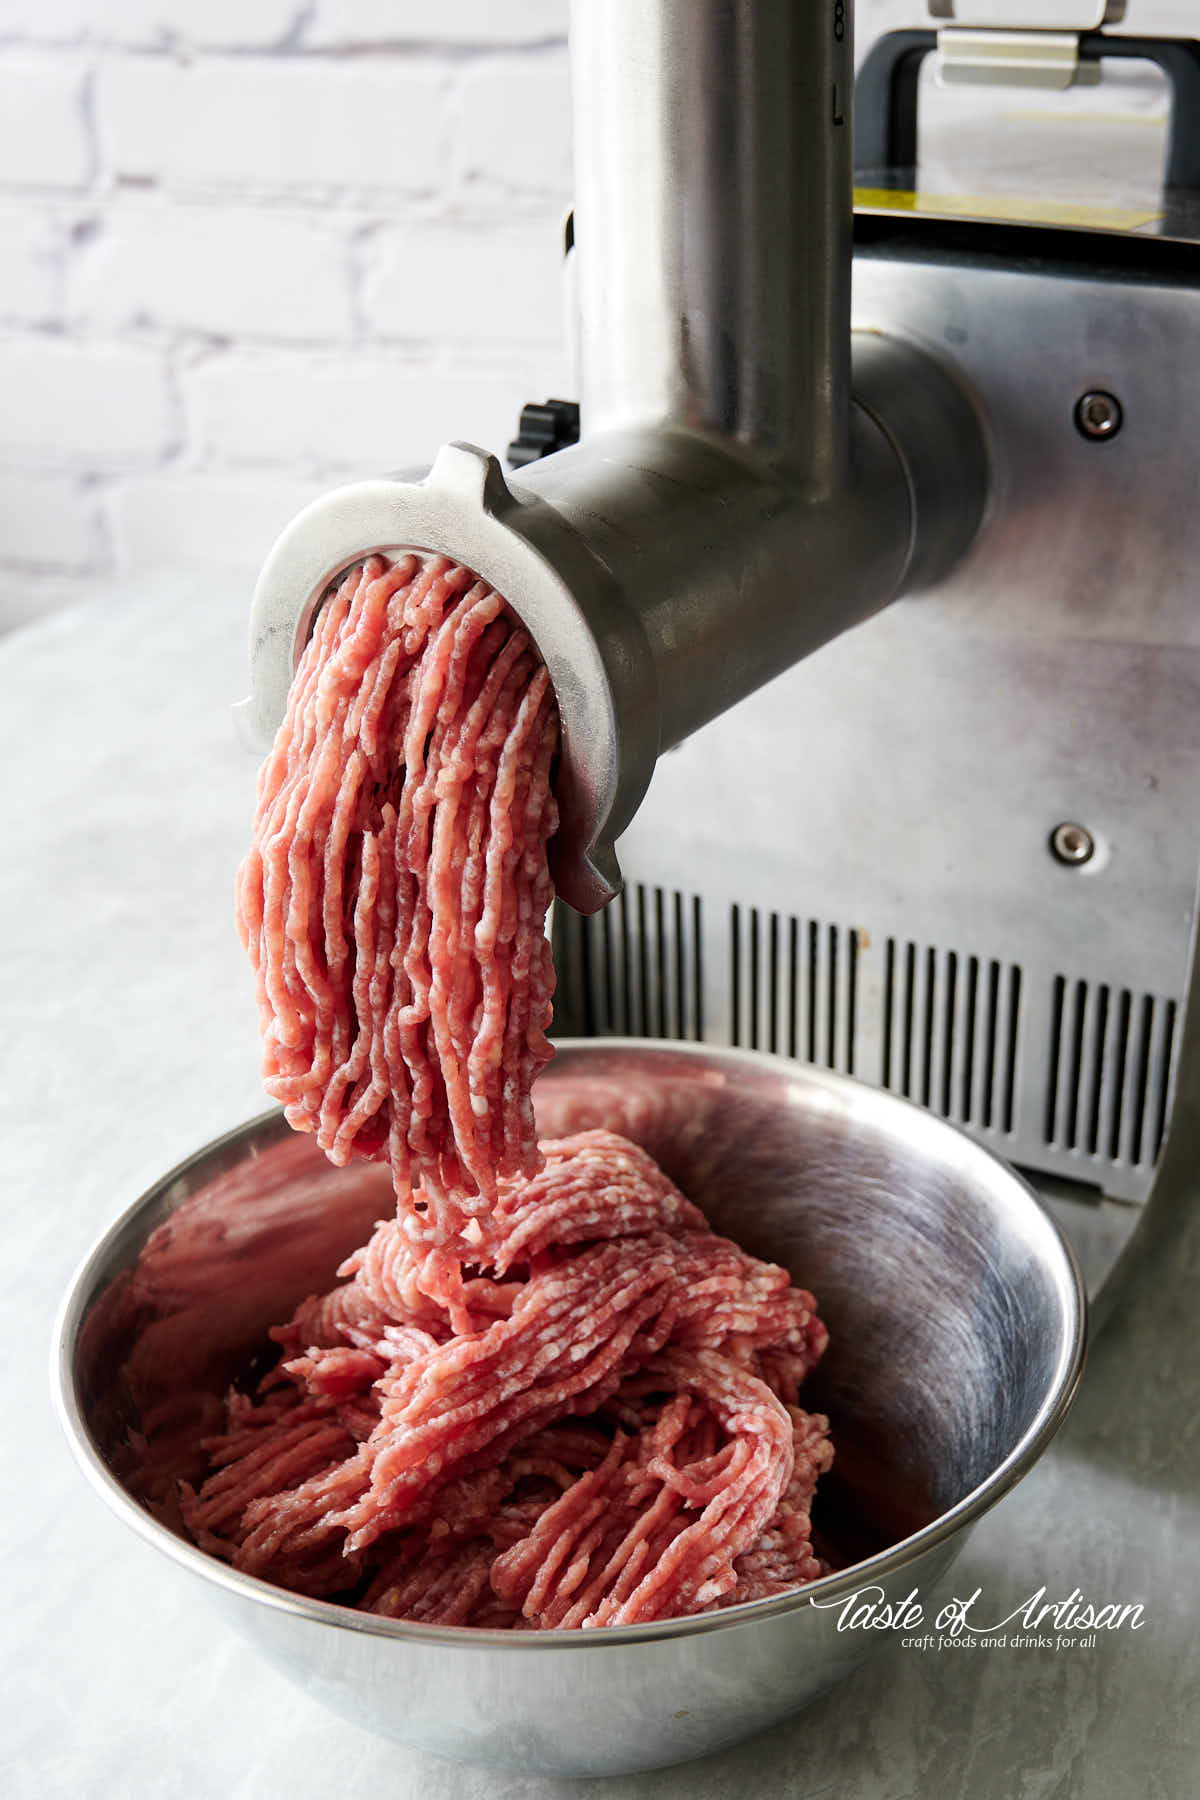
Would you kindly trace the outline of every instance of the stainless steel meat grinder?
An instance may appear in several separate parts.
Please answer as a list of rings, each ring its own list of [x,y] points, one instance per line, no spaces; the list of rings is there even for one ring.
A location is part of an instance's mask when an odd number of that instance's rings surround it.
[[[1200,829],[1200,527],[1193,474],[1200,433],[1200,252],[1186,233],[1200,49],[1108,36],[1114,6],[1063,3],[1059,30],[1030,33],[1020,7],[986,6],[981,35],[968,0],[937,0],[940,29],[895,33],[878,44],[859,75],[858,169],[888,203],[854,214],[852,4],[834,0],[572,0],[575,191],[570,258],[582,430],[578,443],[506,473],[497,457],[464,443],[442,448],[424,480],[391,476],[335,490],[299,515],[273,549],[253,599],[248,734],[269,742],[315,611],[341,571],[371,551],[406,547],[452,555],[492,582],[532,631],[553,677],[563,722],[555,929],[559,1032],[684,1037],[767,1049],[839,1069],[930,1106],[1028,1171],[1064,1219],[1096,1288],[1132,1230],[1184,1105]],[[1050,67],[1057,82],[1133,54],[1158,62],[1176,88],[1165,206],[1143,233],[972,219],[913,204],[917,70],[932,55],[958,80]]]

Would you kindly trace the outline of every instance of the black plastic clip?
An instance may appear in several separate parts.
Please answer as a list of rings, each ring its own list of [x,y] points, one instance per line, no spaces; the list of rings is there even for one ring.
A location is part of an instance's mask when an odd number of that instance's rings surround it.
[[[578,442],[580,432],[580,408],[577,402],[552,398],[543,403],[529,403],[523,407],[520,417],[518,435],[508,446],[507,459],[511,467],[519,468]]]

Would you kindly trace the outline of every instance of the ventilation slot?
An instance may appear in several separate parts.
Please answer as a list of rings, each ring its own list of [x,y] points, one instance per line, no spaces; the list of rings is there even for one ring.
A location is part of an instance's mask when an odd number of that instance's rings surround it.
[[[563,1035],[620,1035],[701,1040],[703,1033],[702,982],[702,911],[699,897],[642,884],[627,884],[614,901],[595,916],[583,917],[557,904],[552,928],[558,983],[555,1007],[557,1032]]]
[[[889,937],[885,949],[882,1002],[882,1085],[960,1124],[1014,1133],[1021,1007],[1022,973],[1020,967]]]
[[[1169,1115],[1177,1014],[1176,1001],[1061,976],[1055,978],[1051,1009],[1045,1137],[1048,1146],[1135,1167],[1153,1165],[1160,1151]]]
[[[857,930],[733,904],[730,910],[730,1040],[732,1044],[784,1054],[853,1075],[855,1070],[860,940]]]

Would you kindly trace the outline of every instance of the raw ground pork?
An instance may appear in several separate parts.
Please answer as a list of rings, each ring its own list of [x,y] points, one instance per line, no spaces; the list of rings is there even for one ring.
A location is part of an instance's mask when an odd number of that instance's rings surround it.
[[[547,674],[529,639],[492,589],[444,558],[387,563],[377,556],[348,574],[322,609],[294,680],[285,719],[262,772],[252,846],[239,875],[236,918],[257,974],[266,1085],[296,1128],[312,1131],[335,1164],[360,1155],[389,1162],[406,1228],[427,1241],[450,1242],[493,1204],[500,1177],[534,1173],[538,1159],[529,1087],[551,1053],[546,1037],[555,975],[544,925],[552,894],[545,847],[558,822],[549,778],[559,725]],[[409,1201],[419,1184],[425,1212]]]
[[[527,635],[487,584],[440,558],[374,559],[351,571],[323,607],[293,683],[286,720],[262,774],[253,845],[238,878],[238,924],[257,971],[267,1087],[337,1163],[359,1156],[389,1163],[397,1209],[338,1272],[344,1281],[274,1331],[282,1359],[252,1395],[231,1391],[206,1480],[182,1491],[182,1517],[197,1543],[252,1575],[401,1619],[530,1629],[629,1623],[680,1616],[789,1590],[824,1571],[812,1548],[809,1512],[818,1475],[833,1461],[826,1420],[799,1408],[798,1389],[827,1342],[812,1296],[718,1235],[642,1149],[607,1130],[537,1144],[529,1089],[545,1060],[554,970],[543,925],[552,894],[545,847],[557,824],[551,784],[559,724],[546,672]]]

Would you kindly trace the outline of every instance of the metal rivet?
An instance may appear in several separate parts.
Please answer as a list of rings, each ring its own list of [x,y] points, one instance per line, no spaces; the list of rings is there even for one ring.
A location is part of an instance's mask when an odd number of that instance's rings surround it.
[[[1076,404],[1074,415],[1077,428],[1088,439],[1101,441],[1111,439],[1120,430],[1123,419],[1123,412],[1120,402],[1113,394],[1102,390],[1093,390],[1083,394]]]
[[[1063,822],[1055,827],[1050,838],[1050,847],[1055,857],[1062,863],[1074,866],[1082,865],[1090,860],[1095,850],[1095,842],[1091,833],[1082,825],[1072,822]]]

